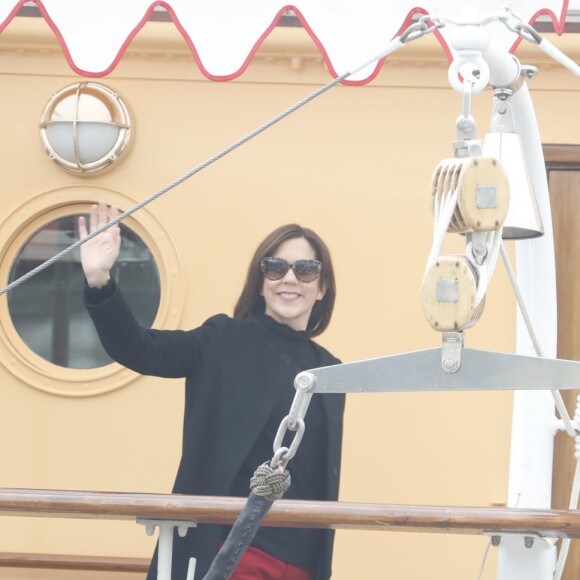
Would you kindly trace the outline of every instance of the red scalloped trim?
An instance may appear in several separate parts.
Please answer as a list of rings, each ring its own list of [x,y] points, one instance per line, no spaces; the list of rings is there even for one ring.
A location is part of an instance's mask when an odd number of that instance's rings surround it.
[[[102,71],[87,71],[77,67],[59,29],[50,17],[41,0],[35,1],[43,17],[54,33],[63,50],[66,59],[71,69],[76,73],[82,76],[96,78],[108,75],[115,69],[130,43],[149,19],[151,14],[156,6],[162,6],[168,13],[183,37],[199,69],[206,78],[216,81],[227,81],[239,77],[246,70],[259,47],[276,26],[283,14],[289,10],[294,11],[302,25],[318,48],[331,74],[335,78],[339,75],[332,65],[331,61],[325,48],[298,8],[292,5],[287,5],[280,9],[270,24],[259,37],[248,54],[241,67],[236,71],[228,75],[220,76],[214,75],[207,71],[200,59],[194,43],[180,22],[169,3],[164,1],[155,1],[150,4],[143,17],[128,35],[116,56],[107,68]],[[558,35],[564,33],[565,21],[569,0],[562,0],[562,10],[559,18],[552,10],[545,8],[534,14],[530,21],[531,25],[542,15],[549,16]],[[370,75],[363,79],[355,81],[344,80],[342,84],[353,85],[363,85],[369,83],[378,75],[386,57],[380,59]],[[415,14],[427,14],[426,9],[415,7],[410,10],[395,37],[404,31]],[[0,25],[0,32],[5,29],[19,11],[25,0],[20,0],[4,21]],[[450,62],[453,54],[439,31],[434,32],[446,54]],[[514,52],[522,39],[518,38],[509,51]]]

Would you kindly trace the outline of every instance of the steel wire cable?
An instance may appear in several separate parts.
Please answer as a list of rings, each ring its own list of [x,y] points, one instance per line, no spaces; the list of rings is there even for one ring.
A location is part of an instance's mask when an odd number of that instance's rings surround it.
[[[175,180],[107,223],[77,241],[62,251],[23,275],[0,290],[0,296],[5,294],[47,268],[79,247],[84,243],[97,236],[107,229],[117,224],[212,164],[274,125],[344,80],[372,64],[380,60],[404,45],[405,41],[399,36],[390,41],[383,51],[359,66],[333,79],[255,129],[179,177]],[[416,33],[408,40],[413,40],[434,30],[434,27],[423,26],[422,30],[417,33],[417,24],[409,26],[408,30],[412,30]]]
[[[144,207],[193,176],[266,130],[351,75],[354,71],[337,77],[325,85],[312,92],[301,100],[222,150],[198,165],[131,208],[127,210],[83,238],[78,240],[62,251],[12,282],[0,290],[0,296],[15,288],[37,274],[49,267],[54,263],[72,252],[86,242],[135,213]]]

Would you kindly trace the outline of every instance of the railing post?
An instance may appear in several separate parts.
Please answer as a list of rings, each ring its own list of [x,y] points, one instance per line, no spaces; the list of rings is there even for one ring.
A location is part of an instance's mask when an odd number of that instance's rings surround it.
[[[159,527],[158,556],[157,580],[172,580],[172,566],[173,534],[174,528],[176,528],[180,537],[185,537],[188,529],[197,525],[196,522],[190,521],[158,520],[138,518],[137,523],[145,526],[147,535],[154,535],[155,527]],[[190,569],[195,566],[195,559],[190,559]]]

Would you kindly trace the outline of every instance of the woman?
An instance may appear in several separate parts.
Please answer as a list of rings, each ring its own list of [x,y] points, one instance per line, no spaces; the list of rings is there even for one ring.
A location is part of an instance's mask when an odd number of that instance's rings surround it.
[[[190,331],[145,329],[139,326],[109,273],[119,253],[120,229],[115,225],[81,246],[81,260],[86,279],[85,302],[105,350],[115,361],[141,374],[186,379],[185,408],[181,459],[172,493],[248,497],[250,479],[257,467],[273,457],[272,445],[281,420],[288,414],[295,392],[292,381],[300,371],[341,362],[311,339],[324,331],[330,322],[335,296],[335,283],[329,251],[323,241],[311,230],[288,224],[274,231],[259,245],[250,264],[246,281],[232,318],[221,313],[208,319],[203,325]],[[260,528],[231,578],[238,580],[326,580],[330,575],[334,531],[326,530],[264,527]],[[293,479],[284,499],[337,500],[344,394],[313,397],[305,420],[306,429],[297,453],[288,466]],[[174,535],[173,579],[185,579],[189,557],[197,558],[196,578],[203,578],[229,530],[227,526],[203,525],[190,529],[185,538]],[[117,210],[101,202],[91,208],[90,228],[91,232],[117,216]],[[87,223],[82,216],[78,222],[81,238],[87,235]],[[148,578],[156,578],[156,559],[154,555]]]

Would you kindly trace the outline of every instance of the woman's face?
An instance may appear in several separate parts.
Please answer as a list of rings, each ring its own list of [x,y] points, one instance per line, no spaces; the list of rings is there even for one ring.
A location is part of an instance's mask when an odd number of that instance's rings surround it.
[[[306,330],[309,318],[316,301],[322,299],[324,295],[324,290],[320,284],[320,277],[309,283],[300,282],[296,277],[291,267],[282,279],[275,281],[269,280],[264,276],[262,292],[265,302],[265,313],[279,322],[287,325],[295,330]],[[282,243],[271,256],[282,258],[292,265],[298,260],[308,259],[312,260],[316,259],[315,251],[305,238],[292,238]]]

